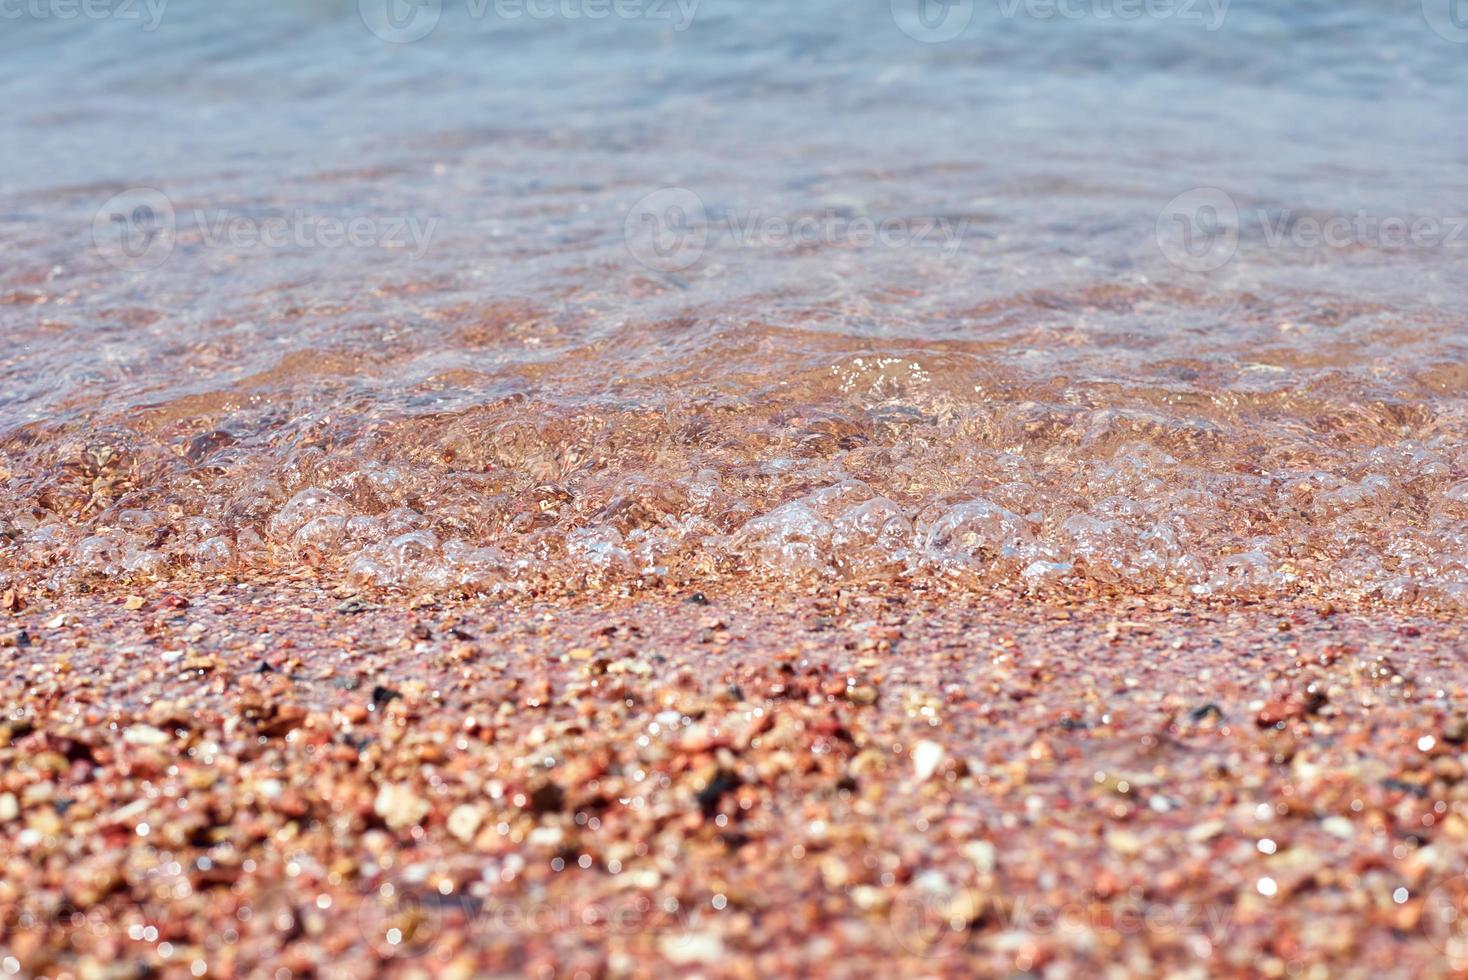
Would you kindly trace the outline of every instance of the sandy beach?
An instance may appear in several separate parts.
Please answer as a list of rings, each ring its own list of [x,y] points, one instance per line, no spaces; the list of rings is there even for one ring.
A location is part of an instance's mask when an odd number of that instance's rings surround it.
[[[1383,609],[1122,599],[1037,603],[1009,595],[964,599],[880,585],[785,596],[671,593],[609,599],[592,594],[498,604],[373,597],[294,576],[118,592],[12,610],[0,635],[0,862],[0,939],[7,973],[54,976],[533,976],[1000,975],[1440,976],[1468,965],[1456,912],[1468,889],[1464,625]]]

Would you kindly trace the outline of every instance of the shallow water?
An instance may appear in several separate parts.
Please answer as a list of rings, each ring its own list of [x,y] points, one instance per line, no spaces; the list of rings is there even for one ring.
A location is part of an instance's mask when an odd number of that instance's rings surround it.
[[[902,575],[1049,589],[1094,580],[1128,591],[1210,595],[1300,591],[1461,607],[1468,603],[1468,110],[1468,45],[1436,3],[1231,4],[1123,18],[1114,4],[977,2],[958,36],[939,41],[898,2],[698,2],[695,6],[627,3],[601,20],[575,0],[513,18],[516,4],[425,5],[394,43],[369,31],[357,3],[174,3],[154,19],[142,3],[100,19],[66,18],[42,3],[1,24],[0,267],[0,507],[6,579],[65,592],[109,579],[311,563],[376,584],[460,592],[556,584]]]

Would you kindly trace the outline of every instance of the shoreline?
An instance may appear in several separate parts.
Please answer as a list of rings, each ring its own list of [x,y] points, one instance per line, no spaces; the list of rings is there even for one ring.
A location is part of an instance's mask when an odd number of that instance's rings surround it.
[[[263,579],[248,586],[169,583],[24,608],[0,625],[0,967],[19,976],[116,976],[142,964],[165,976],[318,975],[853,975],[893,966],[922,975],[1010,972],[1097,976],[1114,963],[1134,974],[1445,975],[1468,967],[1468,932],[1442,916],[1468,893],[1468,715],[1463,623],[1399,609],[1334,609],[1295,602],[1186,603],[1167,597],[1035,603],[1001,595],[928,597],[890,584],[808,595],[741,592],[483,603],[354,597],[314,585]]]

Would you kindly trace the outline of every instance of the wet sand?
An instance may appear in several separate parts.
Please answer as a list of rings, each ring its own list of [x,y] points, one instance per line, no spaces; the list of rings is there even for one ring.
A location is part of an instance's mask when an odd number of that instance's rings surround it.
[[[302,573],[119,589],[52,604],[15,595],[0,632],[0,968],[22,976],[485,976],[1094,975],[1435,976],[1468,967],[1468,935],[1454,916],[1468,889],[1464,624],[1390,608],[1119,598],[1038,603],[1005,594],[940,596],[890,583],[776,597],[756,590],[560,596],[499,603],[357,595]]]

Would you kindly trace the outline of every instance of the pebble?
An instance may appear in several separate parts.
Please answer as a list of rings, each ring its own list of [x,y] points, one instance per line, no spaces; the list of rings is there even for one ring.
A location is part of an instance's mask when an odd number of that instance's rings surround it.
[[[921,740],[914,745],[911,755],[915,778],[920,782],[928,780],[935,774],[946,758],[946,751],[943,746],[936,742],[929,740]]]
[[[1227,829],[1227,823],[1222,819],[1214,819],[1201,822],[1189,828],[1186,835],[1188,840],[1197,843],[1207,842],[1217,837]]]
[[[680,966],[715,963],[725,957],[725,948],[722,940],[717,934],[705,933],[682,933],[666,936],[660,940],[659,947],[660,952],[670,963]]]
[[[446,825],[449,833],[462,842],[467,843],[475,837],[483,820],[483,815],[479,807],[474,804],[461,804],[453,809],[449,814]]]
[[[123,737],[128,744],[139,746],[156,746],[165,744],[170,740],[170,736],[165,732],[155,727],[148,725],[133,725],[124,730]]]
[[[972,841],[964,845],[963,852],[979,871],[986,874],[993,871],[996,865],[997,849],[990,841]]]
[[[430,804],[415,792],[410,786],[403,784],[383,784],[378,790],[373,807],[374,812],[393,830],[401,830],[418,824],[430,811]]]

